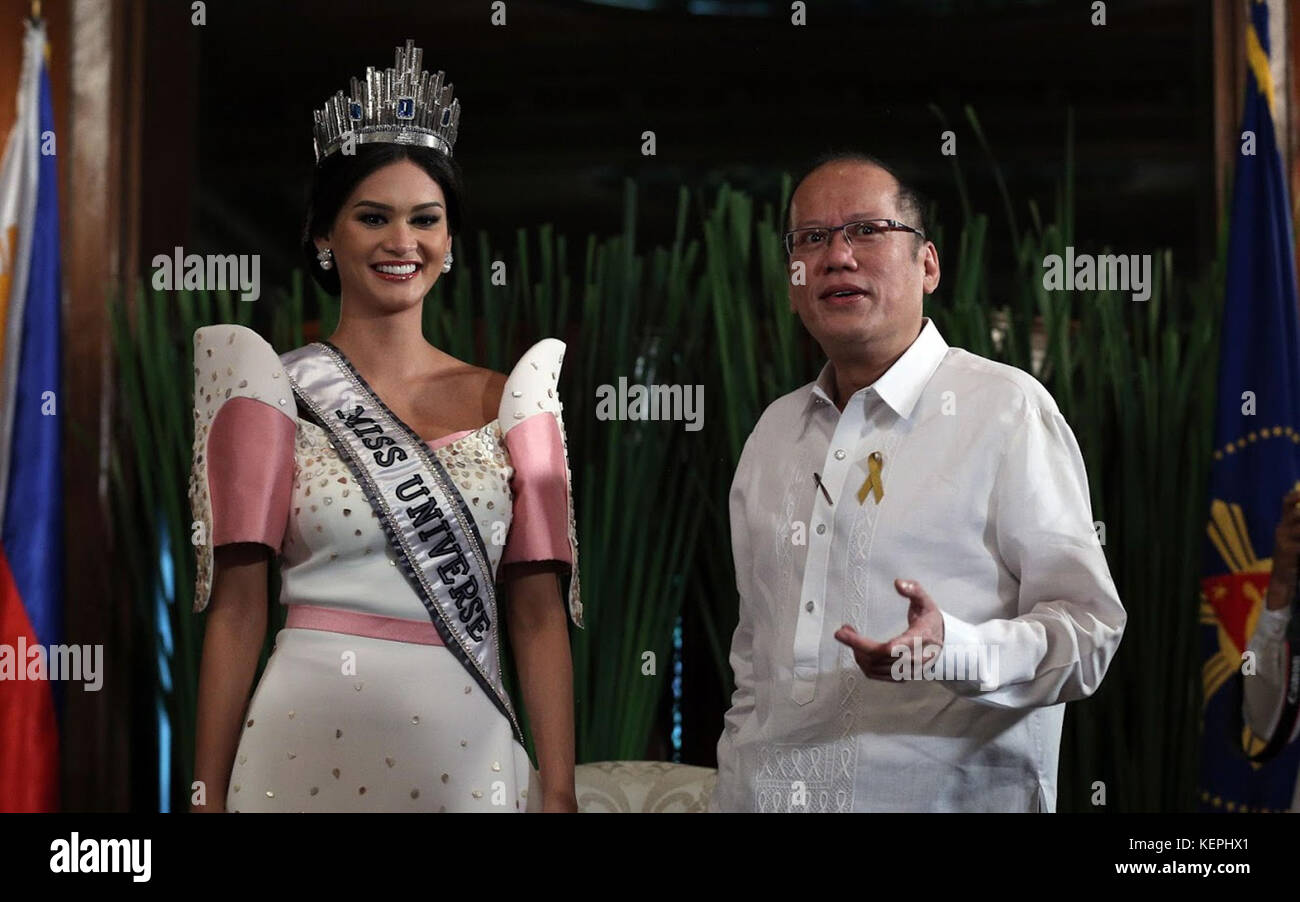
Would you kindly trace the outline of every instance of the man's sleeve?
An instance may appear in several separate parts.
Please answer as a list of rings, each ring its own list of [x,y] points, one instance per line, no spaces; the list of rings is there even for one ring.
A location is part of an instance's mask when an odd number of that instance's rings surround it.
[[[1243,712],[1245,720],[1255,735],[1267,741],[1277,728],[1282,709],[1287,679],[1287,652],[1284,638],[1291,614],[1289,607],[1273,610],[1265,608],[1261,612],[1255,630],[1248,645],[1248,650],[1255,652],[1255,673],[1243,676]],[[1300,733],[1300,718],[1298,718],[1288,741],[1293,741]]]
[[[752,598],[749,584],[752,571],[752,560],[745,506],[745,488],[748,483],[752,434],[744,449],[732,484],[729,499],[730,526],[739,605],[739,620],[732,639],[729,661],[734,673],[736,688],[731,699],[731,706],[724,718],[724,727],[717,746],[718,780],[709,807],[712,811],[724,810],[733,805],[726,797],[741,785],[734,771],[736,761],[731,741],[754,708],[752,653],[752,618],[748,608]]]
[[[993,511],[997,549],[1006,566],[1019,581],[1018,617],[968,623],[944,611],[944,645],[940,660],[945,673],[969,678],[943,680],[952,691],[980,703],[1007,708],[1044,706],[1086,698],[1097,689],[1119,644],[1126,618],[1093,523],[1084,462],[1073,434],[1054,404],[1046,408],[1031,404],[1007,442],[996,480]],[[970,662],[978,660],[982,664],[972,679]]]

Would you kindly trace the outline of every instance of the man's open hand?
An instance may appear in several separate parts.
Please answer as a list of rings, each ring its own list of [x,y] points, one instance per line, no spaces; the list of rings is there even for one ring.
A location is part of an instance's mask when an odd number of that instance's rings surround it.
[[[834,634],[837,640],[853,649],[855,660],[868,678],[893,681],[892,667],[901,659],[907,672],[912,672],[912,657],[915,643],[918,639],[923,650],[922,667],[939,654],[944,640],[943,618],[939,608],[922,587],[914,581],[895,579],[896,592],[910,600],[908,612],[908,629],[895,637],[881,642],[876,642],[857,633],[853,626],[846,624]],[[891,651],[901,645],[903,652],[896,656]]]

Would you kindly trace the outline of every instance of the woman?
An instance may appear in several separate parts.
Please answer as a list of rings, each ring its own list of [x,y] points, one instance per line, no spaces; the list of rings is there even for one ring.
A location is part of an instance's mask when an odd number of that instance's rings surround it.
[[[558,577],[569,579],[568,610],[581,627],[570,482],[556,385],[564,344],[549,338],[529,350],[508,377],[464,363],[425,342],[420,329],[424,297],[452,263],[452,242],[461,225],[461,182],[451,156],[460,110],[441,78],[420,70],[420,52],[408,41],[394,68],[352,83],[351,99],[336,94],[316,116],[317,162],[303,245],[316,280],[341,298],[341,319],[330,339],[278,356],[257,334],[236,325],[201,328],[195,335],[195,454],[191,488],[199,562],[195,609],[210,605],[200,671],[195,779],[203,784],[191,811],[575,811],[572,692],[567,616]],[[245,707],[266,629],[268,558],[278,552],[287,620],[246,711]],[[539,770],[531,768],[501,672],[503,631],[509,638],[535,740]]]

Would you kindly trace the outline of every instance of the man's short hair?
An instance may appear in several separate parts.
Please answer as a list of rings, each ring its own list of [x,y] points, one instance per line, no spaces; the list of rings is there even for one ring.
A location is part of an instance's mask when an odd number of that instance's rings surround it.
[[[794,194],[803,181],[815,171],[827,165],[837,163],[856,163],[874,165],[893,177],[898,186],[896,202],[900,217],[904,217],[905,224],[913,226],[925,233],[925,237],[913,235],[915,249],[919,249],[930,236],[927,212],[929,201],[914,185],[902,178],[894,167],[874,155],[857,151],[829,151],[816,158],[803,172],[795,183],[786,204],[783,218],[784,232],[793,229],[790,219]]]

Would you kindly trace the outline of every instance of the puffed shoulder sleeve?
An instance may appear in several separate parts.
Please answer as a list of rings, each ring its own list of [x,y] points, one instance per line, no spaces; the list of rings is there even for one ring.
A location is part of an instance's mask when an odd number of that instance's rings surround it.
[[[218,545],[255,541],[279,552],[287,525],[293,474],[296,409],[288,380],[272,347],[254,331],[234,324],[200,328],[194,334],[194,444],[189,494],[194,520],[192,539],[196,547],[197,569],[194,610],[201,611],[207,606],[211,592],[213,552]]]
[[[567,597],[569,611],[575,625],[583,627],[571,476],[568,461],[567,444],[558,392],[558,378],[566,345],[557,339],[543,339],[526,352],[507,379],[499,411],[499,420],[514,473],[511,480],[513,516],[501,563],[506,564],[533,561],[557,561],[568,566]]]

